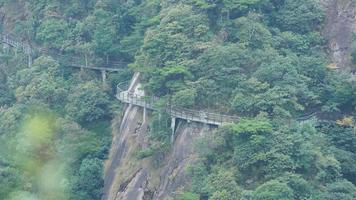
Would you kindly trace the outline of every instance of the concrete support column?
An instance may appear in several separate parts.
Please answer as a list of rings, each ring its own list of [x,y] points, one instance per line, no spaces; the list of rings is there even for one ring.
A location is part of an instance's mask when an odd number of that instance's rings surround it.
[[[31,68],[32,66],[32,55],[30,54],[28,54],[28,67]]]
[[[146,119],[147,111],[146,107],[143,107],[143,124],[147,123],[146,122]]]
[[[174,141],[175,130],[176,122],[176,118],[174,117],[172,117],[171,122],[171,128],[172,132],[171,137],[171,143],[175,142]]]
[[[5,43],[3,43],[3,53],[8,53],[9,51],[9,45]]]
[[[106,85],[106,71],[105,70],[101,70],[101,72],[103,84],[104,88]]]

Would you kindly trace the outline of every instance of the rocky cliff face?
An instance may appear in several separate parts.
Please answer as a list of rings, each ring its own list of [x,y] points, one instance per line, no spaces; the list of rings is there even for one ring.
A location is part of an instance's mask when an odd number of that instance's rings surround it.
[[[196,141],[206,134],[213,134],[214,128],[210,127],[207,125],[195,123],[188,123],[184,121],[180,123],[176,132],[176,137],[172,146],[171,151],[168,155],[166,159],[165,164],[160,171],[160,182],[159,186],[156,191],[153,199],[161,200],[174,195],[178,191],[183,188],[191,181],[188,175],[186,169],[189,165],[193,164],[196,158],[195,153],[195,145]]]
[[[162,200],[174,196],[178,191],[183,189],[190,181],[190,179],[187,175],[187,167],[191,164],[193,164],[195,159],[194,152],[194,142],[204,134],[210,132],[209,128],[198,124],[188,124],[183,122],[176,133],[177,135],[176,139],[172,145],[171,152],[167,154],[163,164],[156,168],[154,162],[149,158],[137,162],[136,169],[135,168],[133,175],[125,179],[120,185],[118,191],[113,190],[113,195],[108,199],[123,200]],[[133,159],[128,157],[128,160]],[[145,134],[142,131],[141,134]]]
[[[326,23],[323,32],[324,35],[328,41],[328,49],[330,53],[332,61],[336,64],[337,68],[351,69],[350,54],[350,50],[352,38],[352,34],[356,31],[356,0],[325,0],[321,2],[326,6]]]
[[[128,106],[123,117],[121,124],[115,124],[114,129],[115,135],[110,155],[110,159],[106,165],[105,194],[102,199],[109,200],[162,200],[172,196],[190,182],[186,170],[189,165],[193,163],[195,159],[194,152],[195,142],[205,134],[211,134],[213,128],[206,125],[182,121],[178,121],[178,125],[170,151],[166,155],[161,164],[156,164],[152,158],[138,159],[136,155],[139,150],[148,146],[148,140],[147,136],[149,131],[147,127],[149,120],[143,120],[142,109],[135,106]],[[138,91],[139,83],[138,79],[134,78],[131,84],[131,91]]]

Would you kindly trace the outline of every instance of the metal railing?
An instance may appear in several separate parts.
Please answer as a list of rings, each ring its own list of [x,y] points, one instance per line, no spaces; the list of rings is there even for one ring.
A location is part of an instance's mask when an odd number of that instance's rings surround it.
[[[31,47],[28,43],[22,42],[19,41],[14,39],[14,38],[7,34],[0,34],[1,38],[1,42],[9,45],[17,49],[19,49],[26,53],[27,54],[31,54],[32,52]]]
[[[195,121],[210,124],[220,125],[224,123],[229,123],[238,121],[240,119],[238,117],[234,116],[225,115],[198,110],[189,109],[173,106],[175,105],[166,105],[165,111],[173,117],[181,118],[190,121]],[[52,50],[45,48],[36,48],[37,52],[44,54],[49,55],[56,59],[60,61],[60,63],[68,66],[101,70],[116,71],[123,67],[128,64],[124,62],[110,62],[105,64],[111,67],[96,66],[86,60],[82,57],[74,56],[70,56],[63,54],[58,53]],[[127,91],[128,86],[127,82],[118,85],[116,97],[123,102],[132,104],[150,109],[157,110],[155,103],[160,99],[153,96],[140,96],[131,91]],[[31,47],[29,43],[21,42],[6,34],[0,34],[2,42],[7,44],[17,49],[23,50],[26,54],[30,54],[35,53]]]
[[[188,121],[192,121],[216,125],[221,125],[225,123],[230,123],[237,122],[241,119],[239,117],[210,112],[199,110],[190,109],[179,107],[173,105],[167,104],[165,109],[163,110],[173,117],[187,120]],[[128,82],[124,82],[117,85],[117,91],[116,98],[125,103],[131,104],[153,110],[159,110],[155,105],[158,100],[159,102],[159,97],[149,96],[141,96],[131,91],[128,91]]]
[[[128,63],[120,61],[112,61],[100,63],[96,63],[93,59],[85,59],[85,56],[79,56],[67,55],[57,51],[51,49],[40,47],[36,48],[32,48],[30,44],[16,39],[8,34],[1,34],[0,32],[1,42],[13,47],[13,48],[21,50],[28,55],[31,55],[37,53],[51,56],[52,57],[60,62],[60,64],[72,67],[93,69],[96,70],[119,71],[127,67]]]

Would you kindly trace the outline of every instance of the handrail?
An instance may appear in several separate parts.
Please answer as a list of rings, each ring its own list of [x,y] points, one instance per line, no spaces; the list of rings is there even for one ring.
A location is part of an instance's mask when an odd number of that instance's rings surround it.
[[[194,121],[204,122],[219,125],[225,122],[231,122],[236,121],[239,119],[238,117],[225,115],[198,110],[195,110],[177,107],[172,105],[167,105],[166,111],[171,115],[176,117]],[[44,48],[36,48],[38,52],[44,54],[48,54],[55,58],[60,58],[60,61],[66,65],[74,67],[87,68],[92,69],[103,70],[116,71],[125,64],[126,67],[127,63],[123,62],[112,62],[110,67],[100,67],[94,66],[84,61],[85,64],[83,64],[82,58],[73,56],[67,57],[63,54],[52,52],[48,49]],[[121,84],[117,85],[117,97],[123,101],[127,103],[132,103],[136,105],[151,109],[155,109],[153,104],[159,100],[159,98],[152,96],[139,96],[127,90],[128,84],[126,83]],[[2,43],[5,43],[19,49],[23,50],[26,54],[31,55],[33,51],[30,44],[22,42],[17,41],[7,34],[0,34]]]
[[[180,107],[169,104],[166,104],[165,112],[174,117],[184,119],[189,121],[193,121],[217,125],[221,125],[224,123],[228,123],[237,122],[241,119],[237,116],[233,116],[217,113],[209,112],[201,110],[197,110]],[[135,92],[128,91],[128,82],[122,82],[117,85],[117,92],[116,96],[121,102],[132,104],[149,109],[158,110],[155,106],[155,104],[160,98],[153,96],[140,96],[134,93]]]
[[[122,68],[125,68],[128,64],[127,62],[117,61],[109,61],[108,63],[100,64],[94,64],[93,62],[89,62],[84,59],[84,55],[83,57],[61,54],[50,50],[51,49],[38,47],[39,48],[32,48],[30,44],[28,43],[22,42],[19,40],[17,40],[13,37],[8,34],[4,34],[0,33],[1,39],[0,43],[4,43],[9,45],[15,48],[19,49],[23,51],[30,56],[34,54],[35,50],[41,54],[49,55],[61,62],[61,64],[63,64],[72,67],[84,68],[97,70],[118,71],[122,70]]]
[[[5,43],[15,48],[23,50],[26,54],[31,54],[32,52],[31,47],[28,43],[20,42],[14,39],[8,34],[2,34],[0,33],[2,43]]]

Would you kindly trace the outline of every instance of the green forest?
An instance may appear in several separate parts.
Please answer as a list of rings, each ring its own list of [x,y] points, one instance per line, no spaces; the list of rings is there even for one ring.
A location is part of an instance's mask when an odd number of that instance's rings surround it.
[[[104,162],[107,158],[112,140],[111,121],[121,117],[124,105],[115,98],[116,84],[130,80],[134,72],[140,72],[145,92],[161,98],[160,106],[170,103],[181,107],[200,110],[207,110],[241,117],[241,121],[218,127],[213,134],[204,136],[196,143],[197,161],[187,169],[192,181],[179,194],[172,196],[172,200],[355,200],[356,194],[356,78],[349,70],[334,70],[327,48],[327,40],[322,34],[326,18],[325,9],[318,0],[41,0],[0,0],[0,8],[4,8],[6,17],[13,20],[0,24],[0,33],[8,33],[24,42],[30,42],[33,49],[42,48],[65,56],[59,57],[37,52],[29,69],[26,54],[1,44],[0,63],[0,199],[9,200],[99,200],[103,194],[104,176]],[[170,146],[171,131],[158,125],[167,118],[158,117],[153,113],[150,137],[155,146],[142,152],[139,159],[165,153]],[[66,56],[79,57],[100,67],[115,62],[129,63],[121,71],[109,73],[106,82],[102,82],[100,72],[67,67]],[[344,66],[356,70],[356,47],[350,54],[351,66]]]

